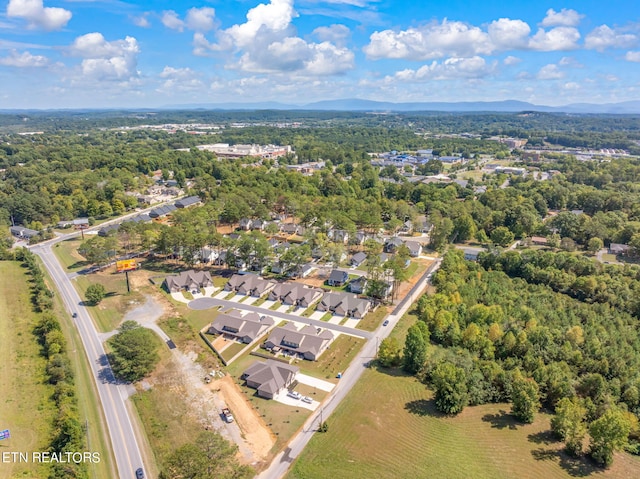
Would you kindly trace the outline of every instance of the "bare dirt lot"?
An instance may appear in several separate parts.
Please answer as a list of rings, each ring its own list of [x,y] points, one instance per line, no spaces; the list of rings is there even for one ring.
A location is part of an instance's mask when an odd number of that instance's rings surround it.
[[[231,410],[247,444],[254,454],[254,458],[258,460],[264,460],[277,440],[273,434],[256,411],[247,400],[245,395],[240,390],[229,375],[217,380],[209,384],[209,389],[216,392]]]

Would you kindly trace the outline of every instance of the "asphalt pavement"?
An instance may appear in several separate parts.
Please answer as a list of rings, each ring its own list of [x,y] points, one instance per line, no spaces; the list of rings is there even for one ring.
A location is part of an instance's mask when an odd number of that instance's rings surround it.
[[[59,293],[70,315],[75,312],[78,316],[72,319],[80,335],[85,352],[90,364],[104,414],[119,477],[123,479],[133,477],[136,469],[143,466],[142,457],[135,432],[126,405],[128,396],[127,385],[118,383],[114,377],[99,335],[89,314],[76,290],[55,256],[51,249],[51,244],[58,241],[54,241],[31,247],[32,252],[38,255],[42,260],[56,286]],[[97,424],[89,426],[101,427]]]
[[[338,384],[326,401],[310,416],[299,433],[291,439],[286,449],[275,457],[269,468],[256,477],[260,479],[280,479],[285,475],[291,465],[311,439],[321,423],[327,419],[353,387],[362,374],[369,366],[371,361],[375,359],[380,342],[388,336],[401,318],[422,293],[429,281],[430,275],[436,271],[441,265],[441,260],[437,260],[429,267],[407,295],[387,318],[389,322],[387,326],[380,326],[373,334],[343,374]]]

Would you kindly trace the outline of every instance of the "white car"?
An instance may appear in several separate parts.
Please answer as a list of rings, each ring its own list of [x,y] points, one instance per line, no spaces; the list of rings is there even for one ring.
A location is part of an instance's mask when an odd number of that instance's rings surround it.
[[[301,394],[295,391],[290,391],[286,394],[290,397],[295,399],[297,400],[302,398]]]
[[[310,404],[313,402],[313,399],[307,396],[304,396],[300,399],[304,402]]]

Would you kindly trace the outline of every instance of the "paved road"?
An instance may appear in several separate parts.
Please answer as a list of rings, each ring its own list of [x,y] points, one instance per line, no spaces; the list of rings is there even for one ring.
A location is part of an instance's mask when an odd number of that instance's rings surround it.
[[[291,314],[271,310],[267,310],[258,306],[206,297],[202,297],[194,300],[188,303],[188,308],[196,310],[204,310],[219,306],[226,308],[240,309],[268,315],[272,317],[289,321],[294,321],[343,333],[367,339],[373,338],[373,333],[356,329],[338,324],[332,324],[327,322]]]
[[[289,443],[287,448],[275,457],[269,468],[259,475],[257,479],[280,479],[286,474],[293,461],[298,457],[313,435],[321,422],[326,420],[353,387],[364,371],[369,365],[370,361],[376,357],[379,343],[389,335],[399,320],[422,293],[428,282],[431,273],[435,272],[440,266],[442,260],[437,260],[425,272],[422,277],[388,317],[389,323],[387,327],[381,326],[367,342],[361,351],[343,374],[342,378],[328,399],[305,423],[302,429]]]
[[[81,305],[81,299],[66,273],[58,262],[49,245],[40,245],[32,247],[32,251],[40,257],[55,283],[65,305],[69,312],[77,312],[77,317],[73,320],[78,331],[93,373],[107,425],[116,462],[119,478],[131,478],[137,468],[142,467],[143,463],[135,432],[127,411],[126,402],[128,395],[127,386],[119,383],[115,380],[98,333],[88,312],[85,307]]]

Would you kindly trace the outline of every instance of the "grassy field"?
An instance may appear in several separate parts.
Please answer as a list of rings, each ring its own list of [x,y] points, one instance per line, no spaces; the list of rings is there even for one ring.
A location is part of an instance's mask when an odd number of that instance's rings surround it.
[[[337,382],[336,377],[337,373],[345,370],[351,362],[365,341],[362,339],[342,334],[332,342],[327,350],[325,350],[317,361],[296,360],[292,363],[300,368],[301,372],[313,376],[333,382]]]
[[[387,307],[383,306],[379,306],[376,311],[367,313],[362,320],[358,321],[357,328],[367,331],[374,331],[380,324],[382,320],[389,312]]]
[[[31,452],[47,450],[52,429],[52,421],[55,413],[51,396],[53,389],[45,383],[45,374],[46,360],[40,356],[40,348],[32,331],[38,320],[38,315],[32,312],[28,282],[24,269],[16,262],[0,261],[0,337],[2,341],[3,361],[0,362],[0,388],[3,392],[3,398],[0,402],[0,429],[10,429],[12,438],[0,442],[0,452],[11,451]],[[46,477],[48,469],[46,465],[27,463],[7,463],[0,465],[0,479],[6,479],[16,477]]]
[[[90,266],[90,263],[83,258],[77,251],[77,250],[81,243],[81,239],[69,239],[56,244],[53,248],[54,253],[63,267],[70,272],[75,272]]]
[[[293,466],[287,479],[311,479],[328,477],[339,479],[371,477],[395,479],[428,477],[450,479],[570,478],[574,477],[625,478],[640,477],[640,458],[618,453],[611,469],[606,471],[597,468],[588,461],[572,459],[561,452],[562,445],[548,434],[550,415],[540,413],[532,425],[518,424],[508,413],[510,405],[496,404],[467,408],[457,417],[444,417],[435,410],[431,392],[414,378],[397,371],[368,369],[328,421],[329,431],[325,434],[316,434]]]
[[[102,284],[106,288],[107,295],[97,306],[87,306],[96,324],[97,328],[100,332],[108,332],[117,328],[126,312],[140,302],[144,302],[142,295],[136,292],[127,293],[126,282],[124,275],[120,274],[112,274],[111,270],[106,271],[85,276],[78,276],[75,280],[75,286],[81,297],[84,298],[85,292],[89,285],[96,283]]]

